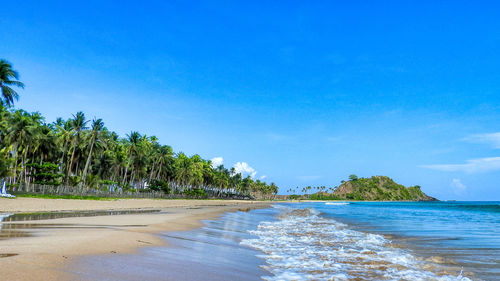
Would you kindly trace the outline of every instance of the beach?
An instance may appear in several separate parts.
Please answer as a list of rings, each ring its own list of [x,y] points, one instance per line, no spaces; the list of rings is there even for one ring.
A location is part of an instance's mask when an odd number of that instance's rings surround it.
[[[473,280],[497,280],[499,275],[498,266],[500,251],[497,237],[499,202],[276,202],[269,208],[256,209],[245,212],[230,212],[211,220],[203,220],[203,226],[195,229],[162,233],[158,235],[167,242],[169,246],[145,247],[130,254],[98,255],[84,256],[66,268],[86,280],[206,280],[210,281],[229,280],[262,280],[271,281],[294,280],[392,280],[468,281]]]
[[[0,213],[3,217],[0,234],[0,262],[5,280],[201,280],[287,280],[433,280],[440,281],[495,280],[499,273],[497,266],[500,255],[497,238],[499,202],[270,202],[226,200],[165,200],[131,199],[103,201],[19,198],[0,200]]]
[[[227,200],[161,200],[143,199],[101,200],[83,200],[19,198],[15,199],[0,199],[0,213],[15,213],[104,211],[132,210],[137,211],[159,211],[155,212],[77,217],[71,217],[32,221],[27,220],[2,223],[15,229],[20,228],[30,236],[10,238],[0,240],[0,265],[2,269],[2,277],[6,280],[80,280],[79,276],[67,269],[67,266],[82,256],[93,255],[133,253],[141,247],[162,246],[166,245],[166,240],[159,237],[158,233],[189,230],[203,226],[201,220],[214,219],[226,212],[268,207],[270,202]]]

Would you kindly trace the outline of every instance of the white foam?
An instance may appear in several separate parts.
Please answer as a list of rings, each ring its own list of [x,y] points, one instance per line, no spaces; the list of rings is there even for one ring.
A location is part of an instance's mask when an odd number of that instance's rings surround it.
[[[440,275],[422,268],[426,263],[406,250],[390,247],[391,242],[380,235],[356,231],[337,221],[319,216],[319,212],[313,209],[303,210],[299,212],[290,212],[290,207],[287,214],[281,215],[277,221],[260,223],[257,230],[249,231],[258,238],[242,240],[241,244],[249,246],[261,251],[265,254],[259,256],[265,260],[266,264],[263,268],[270,272],[273,276],[262,276],[264,280],[274,281],[283,280],[346,280],[354,278],[361,280],[435,280],[439,281],[458,280],[470,280],[466,277],[449,275]]]
[[[326,202],[325,205],[348,205],[351,203],[345,202]]]

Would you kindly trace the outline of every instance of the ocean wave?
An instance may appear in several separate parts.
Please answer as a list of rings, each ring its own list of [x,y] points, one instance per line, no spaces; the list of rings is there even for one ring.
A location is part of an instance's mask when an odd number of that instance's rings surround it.
[[[283,208],[284,213],[279,216],[277,221],[259,223],[258,229],[249,232],[259,238],[242,240],[241,244],[260,250],[263,254],[259,256],[265,260],[267,264],[262,267],[274,276],[262,276],[264,280],[274,281],[283,280],[431,280],[441,281],[456,280],[471,280],[462,276],[460,268],[452,268],[430,262],[411,254],[408,250],[392,247],[389,240],[380,235],[362,232],[351,229],[346,225],[331,219],[321,217],[319,212],[312,208],[287,210]]]
[[[351,203],[347,202],[326,202],[325,205],[348,205]]]

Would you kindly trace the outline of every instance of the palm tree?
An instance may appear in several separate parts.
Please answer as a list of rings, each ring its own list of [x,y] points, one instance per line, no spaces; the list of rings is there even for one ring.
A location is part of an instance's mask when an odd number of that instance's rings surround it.
[[[127,135],[128,141],[128,158],[127,162],[125,166],[125,171],[123,177],[122,185],[126,185],[126,180],[129,167],[133,167],[134,162],[133,164],[134,157],[137,157],[140,144],[142,136],[136,131],[134,131]],[[133,168],[132,170],[131,168],[132,172],[133,174]]]
[[[18,110],[11,115],[7,133],[6,136],[6,141],[10,143],[13,147],[14,159],[14,184],[17,180],[17,171],[19,155],[21,154],[21,165],[22,163],[21,174],[24,170],[24,166],[26,158],[28,154],[30,145],[34,144],[34,140],[36,131],[35,129],[37,124],[33,124],[36,119],[31,117],[30,114],[22,110]]]
[[[175,169],[174,164],[175,162],[174,155],[173,151],[171,147],[167,145],[164,145],[159,148],[159,155],[158,168],[154,176],[155,179],[158,179],[171,180],[175,178]]]
[[[74,133],[73,142],[73,149],[70,160],[69,166],[67,166],[67,170],[66,181],[67,182],[71,173],[75,155],[75,152],[80,141],[81,132],[87,128],[86,125],[89,121],[85,120],[85,116],[83,112],[77,112],[77,114],[73,115],[73,119],[71,121],[72,129]]]
[[[104,128],[104,124],[102,120],[103,119],[94,119],[92,123],[92,126],[90,136],[90,147],[89,152],[85,166],[85,167],[82,174],[83,184],[85,184],[87,174],[91,160],[93,151],[94,145],[96,141],[99,137],[101,132]]]
[[[65,166],[67,161],[65,161],[66,153],[67,153],[69,149],[68,147],[71,141],[73,129],[72,128],[72,124],[71,120],[65,121],[61,118],[58,118],[54,124],[52,125],[57,136],[58,140],[58,146],[61,147],[62,145],[62,152],[61,157],[59,162],[60,166],[60,170],[61,172],[65,170]]]
[[[12,87],[13,86],[21,88],[24,88],[24,84],[18,80],[19,76],[18,72],[13,69],[11,64],[7,60],[0,59],[0,89],[3,100],[6,105],[9,106],[13,105],[14,101],[18,99],[19,95]]]
[[[8,150],[7,148],[2,148],[4,149],[0,149],[0,180],[4,178],[9,176],[11,171],[10,168],[10,162]]]
[[[5,128],[7,128],[8,121],[9,113],[6,109],[6,108],[0,105],[0,145],[2,142],[2,138],[3,140]]]
[[[57,137],[52,129],[48,126],[44,124],[44,125],[38,127],[33,151],[33,157],[32,161],[33,163],[36,156],[40,161],[40,165],[45,161],[52,161],[56,162],[59,151],[59,147],[57,145]]]
[[[159,149],[160,145],[159,145],[157,137],[153,136],[149,138],[150,141],[149,158],[152,165],[150,169],[148,181],[149,184],[152,180],[155,168],[160,159]]]
[[[178,152],[177,158],[175,162],[175,169],[176,173],[175,175],[175,179],[182,184],[188,184],[190,179],[190,172],[192,163],[191,159],[184,154],[184,153],[180,152],[179,154]]]

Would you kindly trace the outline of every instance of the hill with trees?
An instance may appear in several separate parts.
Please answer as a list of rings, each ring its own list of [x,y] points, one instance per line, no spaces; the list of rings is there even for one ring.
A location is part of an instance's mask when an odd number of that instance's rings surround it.
[[[377,201],[435,201],[436,199],[425,194],[418,185],[409,187],[404,186],[395,182],[390,178],[386,176],[374,176],[370,178],[361,178],[353,177],[348,181],[342,183],[333,193],[333,195],[341,199]]]
[[[317,189],[318,192],[301,196],[294,195],[290,196],[292,198],[318,200],[348,200],[371,201],[437,201],[437,199],[429,196],[424,193],[418,185],[409,187],[397,183],[392,179],[386,176],[375,176],[368,178],[359,178],[355,175],[350,175],[348,181],[342,181],[341,185],[337,187],[327,188],[323,186],[321,187],[308,187],[301,189],[306,191]]]

